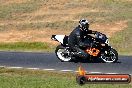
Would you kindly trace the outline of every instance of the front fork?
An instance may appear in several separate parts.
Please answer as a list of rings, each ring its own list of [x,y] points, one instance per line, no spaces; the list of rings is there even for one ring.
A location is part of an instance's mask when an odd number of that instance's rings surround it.
[[[112,47],[111,46],[107,46],[106,48],[101,51],[105,53],[103,54],[107,54],[105,55],[109,56],[112,54],[110,52]]]

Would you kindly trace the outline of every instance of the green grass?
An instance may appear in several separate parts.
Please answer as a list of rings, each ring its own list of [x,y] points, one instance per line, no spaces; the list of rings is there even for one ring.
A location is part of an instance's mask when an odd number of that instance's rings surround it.
[[[132,25],[132,21],[131,21],[129,22],[128,23],[128,28],[126,28],[126,29],[119,32],[114,35],[110,38],[111,44],[122,54],[128,54],[126,55],[131,54],[132,56],[132,37],[131,39],[132,35],[132,28],[131,30],[132,26],[131,23]]]
[[[87,7],[91,8],[96,10],[97,8],[99,12],[88,12],[90,11],[82,13],[81,13],[75,16],[75,19],[80,18],[78,19],[84,18],[88,18],[91,20],[89,21],[98,22],[100,23],[101,22],[105,23],[118,21],[123,20],[131,20],[132,14],[131,16],[132,12],[132,7],[131,9],[132,2],[125,2],[113,0],[101,0],[100,2],[96,1],[92,4],[91,5],[87,5]]]
[[[31,70],[24,70],[26,69],[21,70],[11,69],[1,68],[0,71],[0,84],[1,82],[0,88],[131,88],[132,86],[131,82],[130,84],[87,84],[83,86],[78,85],[76,82],[76,74],[72,73],[67,73],[51,72],[43,71],[37,70],[39,71]]]
[[[50,52],[54,50],[55,46],[51,44],[42,42],[16,42],[12,43],[0,43],[0,50],[14,51],[45,51]]]
[[[30,30],[28,29],[37,30],[43,30],[47,28],[55,30],[58,29],[62,29],[59,31],[64,30],[70,30],[75,28],[75,27],[78,23],[79,22],[71,21],[59,21],[55,22],[44,22],[30,23],[15,24],[1,25],[0,27],[0,31],[6,31],[11,29],[9,28],[14,28],[18,30]]]
[[[42,23],[44,22],[33,23],[25,24],[21,25],[21,24],[17,26],[18,28],[16,29],[22,30],[31,28],[32,29],[43,29],[48,28],[56,30],[55,29],[69,30],[73,29],[76,23],[73,21],[59,21],[57,22],[48,22]]]
[[[126,2],[122,0],[121,1],[113,0],[101,0],[98,2],[97,0],[93,3],[86,4],[83,6],[91,8],[96,10],[97,9],[100,11],[98,12],[90,12],[80,13],[74,17],[76,18],[74,19],[80,18],[78,19],[85,18],[89,18],[91,22],[96,23],[107,23],[119,21],[123,21],[123,20],[127,21],[128,26],[125,30],[118,32],[120,33],[116,33],[110,38],[110,42],[113,47],[116,48],[120,55],[121,54],[128,55],[132,55],[132,29],[131,31],[132,27],[132,10],[131,5],[132,7],[132,0],[131,2],[127,2],[126,0]],[[78,7],[76,6],[80,4],[78,2],[78,4],[76,3],[75,7]],[[104,11],[104,12],[101,11],[105,10]],[[73,4],[75,4],[74,2]]]
[[[126,3],[119,2],[121,3],[117,3],[116,7],[117,6],[121,8],[115,8],[118,10],[112,10],[116,12],[115,13],[115,14],[112,15],[113,14],[108,14],[110,15],[114,16],[110,19],[114,21],[117,20],[126,20],[127,22],[128,27],[126,29],[114,34],[110,39],[110,41],[112,45],[112,46],[116,48],[120,54],[131,55],[132,55],[132,37],[131,39],[132,35],[132,29],[131,31],[132,27],[132,24],[131,26],[132,22],[132,7],[131,9],[132,2]],[[117,15],[116,13],[117,11],[118,13]],[[110,17],[109,15],[108,17]],[[120,9],[122,10],[119,10]]]
[[[55,17],[59,19],[60,17],[69,16],[71,15],[68,13],[64,13],[66,14],[62,13],[61,14],[59,13],[53,13],[55,14],[52,13],[50,14],[45,14],[36,16],[30,20],[34,20],[32,21],[37,20],[41,20],[45,21],[45,19],[50,18],[51,19]],[[46,19],[46,21],[47,21],[47,20]]]
[[[28,0],[27,2],[21,3],[13,3],[6,5],[2,5],[4,4],[0,3],[0,20],[24,20],[29,17],[21,15],[25,13],[30,13],[37,10],[44,4],[48,1],[46,0]]]
[[[0,25],[0,31],[6,31],[11,29],[12,28],[19,30],[26,30],[30,29],[35,30],[42,30],[46,28],[49,28],[54,30],[58,29],[62,29],[60,31],[66,30],[70,30],[74,28],[78,23],[77,21],[72,21],[74,20],[78,20],[82,18],[86,18],[90,20],[91,23],[105,23],[103,24],[109,23],[122,21],[126,21],[128,22],[128,26],[125,30],[121,31],[120,32],[113,35],[110,39],[110,41],[113,47],[117,49],[119,52],[119,54],[132,54],[132,50],[131,52],[132,46],[132,38],[131,40],[132,30],[131,32],[132,26],[131,27],[132,21],[132,10],[131,5],[132,7],[132,1],[118,0],[95,0],[92,2],[85,3],[85,1],[81,0],[76,0],[70,1],[64,4],[62,9],[55,9],[59,7],[57,7],[56,2],[50,3],[50,0],[31,0],[24,3],[14,3],[6,5],[2,5],[4,4],[0,3],[0,19],[1,21],[6,20],[24,20],[30,18],[31,18],[32,21],[43,20],[43,19],[52,17],[61,16],[61,17],[70,15],[74,17],[72,18],[74,19],[69,21],[62,21],[52,22],[52,19],[48,22],[27,23],[15,24]],[[59,13],[55,13],[55,15],[51,14],[45,14],[32,17],[29,16],[31,15],[23,15],[24,13],[28,14],[38,10],[43,5],[49,6],[49,10],[54,11],[59,10],[61,13],[61,10],[72,9],[79,7],[84,8],[89,8],[95,10],[95,12],[87,11],[78,14],[74,14],[66,13],[68,14]],[[5,46],[2,45],[1,51],[3,49],[9,50],[9,49],[13,50],[17,49],[10,42],[9,44],[11,44],[12,48],[7,45]],[[30,50],[31,48],[32,47],[28,48],[29,46],[25,47]],[[42,49],[40,48],[34,49],[33,47],[33,50]],[[20,48],[19,49],[25,50],[27,49]],[[48,50],[46,47],[45,50]],[[56,6],[52,5],[55,4]],[[5,47],[7,48],[2,48]],[[96,11],[97,9],[97,13]]]

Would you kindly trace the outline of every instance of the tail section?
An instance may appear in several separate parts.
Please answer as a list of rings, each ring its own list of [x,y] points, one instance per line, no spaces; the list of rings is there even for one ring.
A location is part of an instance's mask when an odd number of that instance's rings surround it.
[[[64,39],[66,35],[52,35],[51,39],[55,41],[57,41],[61,43],[62,45],[64,43]]]

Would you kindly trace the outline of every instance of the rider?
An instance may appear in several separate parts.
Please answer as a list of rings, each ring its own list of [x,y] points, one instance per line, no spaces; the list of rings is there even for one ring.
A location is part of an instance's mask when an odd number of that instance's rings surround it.
[[[78,51],[73,53],[72,54],[72,55],[84,58],[87,58],[88,56],[89,55],[80,48],[82,47],[88,47],[92,46],[92,45],[91,41],[90,41],[86,43],[83,41],[84,37],[88,35],[89,34],[96,34],[96,31],[89,30],[89,21],[85,19],[81,19],[79,22],[79,25],[70,33],[68,41],[69,46],[74,50]]]

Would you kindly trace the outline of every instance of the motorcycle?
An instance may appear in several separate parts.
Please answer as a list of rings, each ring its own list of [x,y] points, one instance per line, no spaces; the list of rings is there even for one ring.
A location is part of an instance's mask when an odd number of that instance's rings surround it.
[[[90,35],[85,36],[84,41],[84,42],[88,42],[89,39],[93,44],[91,45],[93,46],[87,47],[82,48],[82,50],[84,50],[88,55],[89,53],[89,57],[87,57],[88,60],[92,60],[99,61],[105,63],[113,63],[117,62],[118,58],[118,52],[113,48],[109,45],[108,37],[104,34],[99,32],[97,32],[94,36]],[[79,58],[76,57],[71,55],[73,53],[77,51],[72,50],[68,45],[68,36],[64,35],[52,35],[51,39],[55,41],[57,41],[61,43],[61,44],[57,46],[55,52],[57,57],[60,61],[65,62],[75,61]]]

